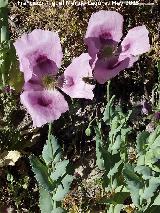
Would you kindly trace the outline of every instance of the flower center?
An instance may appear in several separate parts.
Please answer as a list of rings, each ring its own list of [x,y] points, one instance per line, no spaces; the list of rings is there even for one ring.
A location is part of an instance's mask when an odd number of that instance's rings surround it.
[[[102,48],[102,53],[104,57],[111,57],[113,53],[113,47],[109,45],[105,45],[103,49]]]
[[[114,45],[106,44],[105,44],[101,50],[100,49],[99,56],[100,60],[102,58],[106,59],[112,57],[114,54],[115,56],[116,49],[117,49]]]
[[[50,75],[45,75],[45,77],[44,75],[42,79],[42,83],[44,87],[44,88],[49,89],[55,89],[55,88],[57,85],[57,81],[54,76]]]

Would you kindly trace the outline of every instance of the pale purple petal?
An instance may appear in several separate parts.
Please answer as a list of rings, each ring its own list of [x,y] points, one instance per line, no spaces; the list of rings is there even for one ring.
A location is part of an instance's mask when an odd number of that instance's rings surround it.
[[[90,57],[87,53],[83,53],[78,57],[74,59],[73,59],[72,63],[68,66],[64,73],[64,75],[60,78],[63,78],[63,84],[61,88],[61,90],[73,98],[78,98],[93,99],[94,96],[93,91],[93,90],[95,86],[87,83],[82,79],[86,78],[84,77],[93,78],[92,71],[92,70],[89,63]]]
[[[25,81],[28,81],[32,76],[32,74],[37,75],[44,73],[51,73],[56,74],[58,69],[61,65],[62,56],[63,56],[59,37],[57,33],[45,30],[38,29],[34,29],[31,33],[22,35],[22,37],[16,40],[14,44],[20,63],[20,68],[22,72],[24,72]]]
[[[42,82],[37,78],[33,77],[29,80],[30,81],[25,82],[23,88],[25,91],[42,91],[44,89],[43,86]]]
[[[124,54],[122,53],[124,52],[120,53],[119,57],[119,61],[122,61],[126,59],[127,58],[129,58],[129,62],[126,68],[128,68],[132,67],[135,62],[138,61],[139,57],[140,56],[135,56],[131,55],[127,54],[129,55]]]
[[[24,81],[26,82],[30,79],[32,78],[33,70],[32,68],[31,70],[29,59],[25,57],[21,57],[23,58],[19,58],[20,66],[20,72],[21,70],[24,74]]]
[[[129,59],[130,58],[127,58],[122,61],[118,61],[115,63],[113,63],[113,66],[108,66],[108,64],[104,61],[98,60],[96,63],[94,70],[94,78],[99,82],[97,83],[103,84],[107,81],[116,76],[121,71],[128,67]]]
[[[25,91],[20,95],[21,102],[27,110],[30,115],[31,115],[33,122],[33,126],[36,127],[40,127],[45,124],[53,121],[58,119],[61,115],[63,113],[67,111],[68,109],[68,105],[62,94],[56,90],[45,90],[43,91]]]
[[[124,39],[121,44],[121,51],[119,56],[119,60],[121,61],[129,57],[129,63],[127,68],[128,68],[132,67],[134,63],[138,60],[140,54],[144,53],[148,51],[149,51],[150,47],[148,33],[149,33],[145,26],[144,25],[142,26],[135,27],[128,31],[128,33]]]
[[[100,36],[104,36],[105,39],[110,39],[119,42],[122,36],[123,20],[123,16],[117,12],[113,11],[106,11],[102,10],[93,14],[92,15],[89,21],[87,31],[85,37],[86,38],[91,37],[96,38]]]
[[[150,47],[149,39],[148,34],[149,33],[145,26],[145,25],[141,26],[138,26],[133,28],[128,31],[128,33],[124,39],[121,44],[122,50],[123,55],[127,57],[130,55],[137,56],[146,52],[149,51]]]

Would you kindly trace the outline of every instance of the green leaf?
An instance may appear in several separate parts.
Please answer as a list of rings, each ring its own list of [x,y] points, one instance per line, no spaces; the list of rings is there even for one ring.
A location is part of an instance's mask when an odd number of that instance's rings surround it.
[[[128,192],[118,192],[116,193],[112,196],[110,198],[102,197],[99,202],[99,203],[104,204],[115,204],[113,205],[119,204],[123,204],[126,199],[130,196],[130,193]]]
[[[111,122],[111,130],[113,131],[117,129],[119,125],[119,119],[120,121],[119,116],[114,116]]]
[[[136,139],[137,146],[136,146],[138,153],[138,155],[140,155],[144,154],[147,146],[147,139],[149,136],[149,132],[146,132],[144,131],[139,134],[138,135]]]
[[[140,201],[140,197],[139,192],[141,188],[140,185],[140,183],[133,181],[126,180],[127,186],[127,187],[129,190],[131,195],[132,201],[134,205],[139,205]]]
[[[134,168],[134,167],[129,164],[127,164],[124,166],[123,173],[126,180],[128,190],[129,189],[133,203],[135,204],[133,205],[139,205],[140,199],[140,197],[139,192],[142,187],[142,182],[140,178],[136,173],[135,175]]]
[[[147,200],[153,196],[154,196],[154,193],[159,185],[160,185],[160,178],[152,177],[151,177],[149,181],[149,185],[150,186],[146,187],[145,188],[142,195],[141,196],[145,199]]]
[[[121,159],[119,153],[114,155],[112,155],[112,154],[107,151],[109,150],[104,150],[102,151],[103,155],[105,169],[105,173],[109,174],[108,173],[113,167],[114,169],[115,164],[119,162]]]
[[[151,206],[151,207],[144,211],[144,213],[160,213],[160,206]]]
[[[125,128],[123,129],[122,127],[121,132],[121,140],[125,142],[126,141],[126,137],[128,133],[133,129],[129,127],[130,128]]]
[[[59,208],[54,208],[52,212],[50,213],[64,213],[64,210],[62,208],[58,207]]]
[[[155,199],[153,205],[160,205],[160,194],[158,194],[158,195]]]
[[[145,180],[150,178],[151,174],[151,172],[152,172],[150,168],[146,166],[136,166],[134,169],[134,171],[141,175],[142,175],[143,179],[145,179]]]
[[[150,150],[146,153],[145,158],[145,164],[152,168],[153,165],[158,159],[155,158],[155,151],[154,150]]]
[[[137,160],[137,165],[145,165],[145,155],[140,155]]]
[[[112,143],[114,141],[116,136],[120,133],[123,126],[123,124],[121,124],[115,129],[111,129],[109,133],[109,138]]]
[[[63,200],[66,195],[69,191],[71,182],[73,181],[73,176],[67,174],[62,180],[62,183],[58,185],[58,187],[55,194],[54,193],[53,200],[58,201],[59,201]]]
[[[117,135],[114,143],[112,144],[110,144],[110,150],[111,150],[113,155],[118,153],[119,148],[120,150],[121,140],[121,135]]]
[[[134,172],[134,167],[133,166],[129,164],[125,164],[123,171],[123,173],[127,179],[132,181],[141,182],[141,180],[139,176]]]
[[[115,96],[112,96],[112,97],[108,103],[107,104],[103,114],[103,121],[105,122],[109,122],[111,117],[113,116],[113,111],[112,107]]]
[[[58,178],[62,177],[66,172],[66,168],[69,162],[69,160],[65,160],[61,161],[57,163],[56,162],[55,169],[51,174],[51,176],[50,176],[53,181],[58,180]]]
[[[125,200],[129,197],[130,197],[130,196],[129,192],[119,192],[117,193],[116,193],[114,197],[114,201],[118,204],[123,204]]]
[[[39,200],[39,205],[41,212],[42,213],[47,213],[45,212],[49,213],[52,212],[53,208],[52,202],[53,203],[51,196],[46,190],[41,187],[39,187],[39,191],[40,195]]]
[[[46,164],[43,163],[36,157],[34,155],[30,156],[30,162],[32,166],[32,169],[39,184],[42,188],[43,189],[41,190],[46,189],[46,193],[44,190],[42,195],[45,196],[46,194],[46,202],[44,198],[44,202],[49,203],[50,199],[53,202],[51,203],[53,207],[51,210],[51,205],[48,204],[49,211],[46,207],[46,213],[50,212],[51,213],[57,213],[66,212],[64,209],[60,208],[61,202],[62,200],[66,195],[69,191],[70,185],[73,180],[73,176],[67,174],[67,173],[69,169],[69,165],[68,167],[69,160],[61,160],[60,149],[60,148],[55,137],[54,136],[49,134],[47,142],[43,149],[42,155],[43,159],[46,163]],[[44,205],[42,200],[41,203],[41,209],[44,208],[44,213],[45,211],[45,203]]]
[[[123,204],[117,204],[114,208],[114,213],[120,213],[123,206]]]
[[[155,140],[150,147],[150,149],[151,149],[155,150],[157,147],[160,147],[160,134],[158,137],[157,136]]]
[[[50,135],[50,138],[45,142],[47,142],[46,145],[45,144],[42,152],[42,156],[47,165],[54,161],[54,163],[58,163],[56,162],[60,161],[61,155],[60,150],[60,146],[59,146],[57,141],[55,137],[52,135]]]
[[[110,170],[107,176],[110,178],[112,176],[117,173],[118,173],[118,171],[119,167],[122,163],[121,159],[118,163],[115,163],[114,167]]]
[[[128,121],[132,113],[132,110],[129,110],[128,113],[127,117],[125,117],[126,123]]]
[[[158,126],[157,127],[154,131],[154,132],[151,133],[148,139],[148,146],[150,149],[150,147],[154,142],[156,138],[159,134],[160,132],[160,125]]]
[[[155,160],[154,158],[154,163],[158,161],[160,158],[160,147],[155,148],[157,149],[153,149],[155,150],[154,154]]]
[[[50,181],[47,167],[43,164],[41,162],[36,156],[32,155],[28,158],[30,159],[30,163],[32,167],[32,171],[34,172],[35,176],[36,179],[41,186],[45,189],[50,192],[53,190],[54,186],[54,184]]]

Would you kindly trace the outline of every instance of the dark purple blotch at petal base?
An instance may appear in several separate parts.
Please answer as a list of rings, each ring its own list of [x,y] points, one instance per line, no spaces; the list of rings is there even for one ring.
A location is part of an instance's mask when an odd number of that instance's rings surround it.
[[[55,62],[47,58],[47,56],[41,55],[40,54],[36,60],[36,64],[33,67],[33,75],[37,76],[42,77],[45,75],[49,74],[51,75],[55,75],[57,72],[58,68],[55,63]]]
[[[43,107],[47,107],[52,104],[52,99],[50,99],[44,96],[40,97],[37,99],[37,104],[38,104]]]

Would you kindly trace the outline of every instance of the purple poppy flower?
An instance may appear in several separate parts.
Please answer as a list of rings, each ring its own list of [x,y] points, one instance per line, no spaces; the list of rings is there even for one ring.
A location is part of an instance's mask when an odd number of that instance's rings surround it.
[[[92,70],[90,66],[89,62],[91,58],[87,53],[83,53],[77,58],[73,59],[72,63],[67,67],[64,73],[60,78],[60,81],[63,80],[63,85],[61,86],[61,90],[73,98],[80,98],[93,99],[94,95],[92,90],[93,90],[95,86],[87,83],[82,79],[87,78],[92,78]]]
[[[148,31],[144,25],[132,28],[120,44],[120,40],[122,36],[123,22],[123,16],[117,12],[113,11],[102,11],[97,12],[92,15],[89,21],[87,30],[84,41],[88,47],[88,52],[92,59],[90,62],[94,71],[94,77],[100,84],[104,84],[108,80],[114,77],[121,71],[125,69],[133,66],[133,63],[137,61],[140,54],[147,52],[150,48],[148,33]]]
[[[27,81],[31,79],[34,74],[35,78],[37,76],[42,76],[46,74],[49,74],[56,75],[59,67],[61,66],[61,62],[63,54],[62,55],[62,50],[59,37],[57,33],[45,30],[38,29],[34,29],[31,33],[22,35],[22,37],[15,42],[14,45],[19,58],[20,64],[20,70],[24,73],[24,77],[25,81]]]
[[[66,112],[68,109],[68,105],[62,94],[56,90],[45,90],[41,91],[25,91],[21,94],[20,99],[21,97],[21,102],[26,108],[28,112],[31,116],[33,121],[33,126],[41,127],[42,125],[52,121],[56,120],[60,117],[62,113]]]
[[[28,112],[31,116],[33,121],[33,125],[39,127],[48,122],[52,122],[60,117],[62,113],[66,112],[68,109],[68,104],[59,90],[60,89],[71,97],[76,98],[82,98],[93,99],[93,91],[94,86],[87,84],[83,81],[83,77],[87,76],[88,74],[90,78],[92,74],[92,70],[89,64],[91,58],[87,53],[75,58],[69,66],[61,77],[57,78],[56,75],[59,67],[61,63],[62,55],[60,40],[57,34],[47,31],[39,30],[35,30],[28,35],[24,35],[19,39],[14,44],[18,54],[20,61],[20,67],[24,74],[25,78],[24,91],[20,96],[22,104],[25,106]],[[43,37],[41,42],[40,34]],[[36,42],[36,35],[38,40]]]

